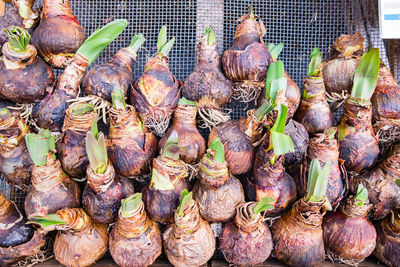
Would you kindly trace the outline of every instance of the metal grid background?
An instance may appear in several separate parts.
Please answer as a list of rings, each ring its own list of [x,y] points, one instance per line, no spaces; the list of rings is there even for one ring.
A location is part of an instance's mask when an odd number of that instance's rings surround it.
[[[133,34],[137,32],[143,33],[147,40],[145,47],[139,54],[138,62],[134,71],[135,80],[142,72],[147,57],[155,54],[158,31],[164,24],[168,25],[168,38],[176,37],[176,42],[170,54],[170,69],[177,79],[182,80],[191,72],[196,63],[195,46],[198,39],[209,24],[213,26],[219,46],[221,52],[229,48],[232,43],[237,19],[248,12],[248,4],[252,5],[255,13],[259,15],[265,24],[267,31],[265,38],[266,43],[275,43],[284,42],[285,46],[280,58],[284,61],[286,70],[300,87],[306,73],[309,54],[314,47],[319,47],[326,57],[333,42],[339,35],[360,30],[366,39],[366,47],[372,45],[381,49],[381,57],[391,68],[398,81],[400,77],[400,46],[398,42],[392,41],[382,41],[378,34],[378,14],[377,1],[373,0],[313,0],[304,1],[292,0],[263,0],[259,1],[229,0],[146,0],[118,0],[103,0],[99,1],[87,0],[71,0],[71,6],[74,13],[88,34],[109,21],[120,18],[128,19],[129,23],[127,28],[99,57],[93,65],[105,62],[120,48],[128,45]],[[22,208],[24,193],[0,181],[0,189],[8,198],[13,200]],[[227,106],[232,110],[231,117],[235,119],[245,115],[246,106],[234,101]],[[42,0],[36,2],[37,7],[42,6]],[[56,69],[56,75],[61,72]]]

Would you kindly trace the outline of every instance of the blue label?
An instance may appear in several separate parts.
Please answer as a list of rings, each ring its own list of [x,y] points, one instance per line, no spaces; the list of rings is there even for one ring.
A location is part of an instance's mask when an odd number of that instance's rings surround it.
[[[400,14],[385,14],[384,16],[384,20],[400,20]]]

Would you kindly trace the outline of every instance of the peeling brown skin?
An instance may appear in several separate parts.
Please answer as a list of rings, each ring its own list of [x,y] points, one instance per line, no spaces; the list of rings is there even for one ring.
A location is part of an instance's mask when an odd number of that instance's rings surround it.
[[[323,61],[323,66],[322,73],[327,92],[330,93],[334,92],[340,94],[344,91],[350,95],[353,84],[353,78],[356,70],[360,62],[363,51],[363,46],[364,38],[362,37],[360,31],[352,35],[342,35],[335,40],[330,58],[327,60]]]
[[[285,130],[285,134],[288,134],[291,138],[294,145],[294,152],[290,152],[285,155],[285,168],[291,167],[296,165],[301,162],[302,162],[306,155],[307,150],[309,143],[309,136],[307,131],[305,127],[300,123],[292,119],[290,119],[286,125]]]
[[[272,225],[271,230],[274,246],[273,253],[277,259],[288,265],[298,267],[318,266],[325,257],[322,222],[325,211],[323,207],[323,203],[306,203],[304,199],[301,199],[294,203],[291,210],[287,212]]]
[[[360,176],[353,176],[350,180],[350,189],[354,194],[357,190],[358,184],[361,182],[368,191],[368,196],[369,200],[374,206],[370,215],[375,220],[383,219],[385,217],[398,205],[400,205],[400,187],[395,183],[396,179],[400,179],[400,145],[396,144],[391,155],[378,165],[368,172]]]
[[[29,129],[23,119],[19,117],[19,113],[15,112],[10,116],[9,120],[0,120],[0,172],[10,183],[15,185],[25,191],[29,190],[31,182],[31,172],[33,164],[26,146],[25,140],[25,136]],[[7,124],[14,121],[11,125],[7,125]]]
[[[239,211],[241,207],[250,203],[241,204],[237,209],[237,214],[235,218],[227,222],[224,226],[223,231],[219,238],[219,248],[222,252],[226,260],[236,266],[254,266],[263,263],[269,256],[273,246],[271,232],[263,220],[263,216],[259,214],[252,220],[244,216]],[[243,218],[238,218],[239,215]]]
[[[145,63],[144,72],[137,82],[135,88],[131,89],[130,99],[131,103],[134,103],[139,115],[145,124],[150,115],[157,118],[170,118],[174,109],[176,108],[180,95],[179,83],[170,71],[168,64],[168,58],[160,54],[159,53]]]
[[[31,103],[39,101],[45,97],[47,93],[51,93],[53,89],[52,88],[55,78],[52,70],[37,54],[36,50],[32,45],[28,45],[27,51],[21,54],[14,51],[8,42],[3,46],[2,51],[3,55],[0,60],[0,97],[17,103]]]
[[[22,19],[17,10],[14,6],[10,5],[8,5],[3,16],[0,16],[0,29],[4,29],[6,28],[11,29],[13,26],[24,27],[23,24]],[[8,37],[2,32],[0,34],[0,47],[1,47],[8,41]]]
[[[158,190],[148,185],[142,189],[143,197],[143,201],[145,204],[148,216],[154,221],[164,223],[172,223],[174,219],[174,213],[178,206],[182,191],[185,189],[189,189],[189,183],[184,179],[180,179],[176,186],[175,186],[173,190]]]
[[[26,217],[22,215],[16,206],[14,202],[10,201],[4,197],[4,195],[0,193],[0,248],[14,247],[25,243],[30,241],[34,234],[34,229],[32,225],[26,224]]]
[[[381,122],[385,124],[394,124],[390,122],[393,120],[396,121],[398,126],[400,118],[400,87],[397,83],[390,71],[384,64],[381,64],[379,70],[378,81],[373,95],[371,99],[373,116],[373,122]]]
[[[108,247],[109,234],[108,231],[108,225],[94,222],[91,221],[85,213],[85,216],[83,224],[80,229],[76,229],[75,224],[79,224],[82,219],[82,215],[72,216],[69,218],[62,217],[64,221],[67,220],[67,227],[71,227],[66,229],[62,225],[57,233],[54,244],[54,255],[56,260],[65,266],[76,267],[81,267],[90,266],[95,262],[103,257],[107,251]],[[83,214],[85,212],[81,209],[72,209],[73,213],[76,210]],[[69,209],[64,209],[56,213],[59,215],[67,210]],[[70,218],[75,221],[70,222]]]
[[[288,111],[287,116],[287,120],[290,120],[294,115],[300,104],[301,96],[301,92],[299,88],[292,78],[289,75],[285,70],[284,75],[284,76],[287,80],[287,87],[285,91],[285,95],[287,102]],[[257,106],[261,106],[264,101],[266,97],[266,90],[262,90],[260,96],[257,101]]]
[[[112,223],[117,219],[118,215],[118,210],[121,204],[121,200],[134,193],[134,189],[132,184],[127,178],[121,177],[116,176],[113,181],[104,193],[96,193],[87,183],[82,196],[82,203],[85,210],[90,217],[95,221],[101,223],[108,224]]]
[[[257,82],[261,83],[265,82],[266,75],[268,66],[273,60],[267,49],[263,40],[263,36],[265,35],[265,28],[261,20],[257,22],[253,15],[244,15],[237,21],[243,21],[236,28],[234,39],[232,46],[224,52],[221,58],[224,72],[227,78],[233,82],[237,82],[241,83],[246,82]]]
[[[76,178],[81,178],[85,177],[86,172],[89,161],[86,151],[86,136],[92,125],[92,124],[96,117],[96,112],[92,111],[85,114],[75,115],[73,113],[73,109],[74,105],[71,105],[66,112],[61,139],[57,145],[58,157],[62,165],[63,170],[70,176]]]
[[[398,253],[400,250],[400,226],[399,209],[392,211],[390,215],[383,220],[375,224],[375,226],[377,233],[376,247],[374,252],[374,256],[376,257],[386,265],[390,267],[395,267],[399,266],[400,262],[400,254]]]
[[[77,183],[68,177],[61,168],[61,166],[58,160],[53,163],[49,163],[46,165],[39,167],[34,166],[32,172],[32,187],[25,199],[24,205],[26,214],[28,218],[35,216],[44,216],[55,212],[63,208],[72,208],[79,207],[81,203],[81,192]]]
[[[177,132],[179,141],[178,145],[181,149],[180,158],[186,163],[190,164],[194,164],[198,163],[205,152],[206,148],[206,144],[204,138],[199,132],[196,127],[196,121],[197,107],[193,106],[187,106],[184,105],[176,107],[174,114],[174,117],[172,125],[161,139],[158,145],[160,151],[164,146],[171,134],[175,131]]]
[[[371,122],[372,113],[372,109],[370,104],[362,106],[363,105],[358,104],[350,98],[346,100],[345,105],[344,112],[341,119],[341,124],[337,127],[354,127],[354,131],[352,130],[341,140],[339,140],[339,146],[340,158],[344,160],[347,171],[354,171],[358,172],[369,167],[373,166],[379,154],[379,148],[377,138],[374,133]]]
[[[218,54],[218,44],[208,45],[208,40],[207,36],[203,36],[199,43],[197,44],[196,49],[198,61],[196,66],[190,75],[185,78],[182,89],[182,95],[187,99],[198,102],[198,108],[205,107],[219,108],[229,103],[232,95],[232,83],[226,78],[222,72],[219,55]]]
[[[321,75],[318,77],[307,77],[304,81],[304,89],[300,104],[297,110],[294,118],[299,122],[304,125],[310,135],[323,132],[327,129],[335,125],[335,121],[334,116],[332,112],[329,107],[328,103],[326,99],[326,93],[325,89],[324,82]]]
[[[266,151],[268,147],[268,142],[263,142],[258,149],[256,155],[251,178],[247,182],[247,195],[250,200],[255,201],[259,201],[266,196],[274,198],[275,200],[273,209],[269,209],[265,211],[265,216],[274,217],[280,215],[292,205],[297,198],[297,193],[296,184],[292,177],[285,171],[283,166],[284,162],[284,156],[278,156],[274,164],[271,167],[270,160],[273,155],[273,150]]]
[[[0,266],[10,266],[15,263],[24,259],[27,257],[34,255],[40,252],[41,248],[45,245],[44,233],[39,230],[34,231],[33,237],[27,242],[13,247],[0,247]]]
[[[162,235],[165,252],[168,259],[171,264],[178,267],[191,266],[200,266],[207,263],[214,253],[216,245],[216,242],[213,231],[208,222],[201,218],[196,202],[193,208],[181,218],[175,215],[175,223],[169,225]]]
[[[368,211],[372,208],[372,204],[366,204],[359,206],[352,196],[351,198],[346,199],[337,211],[329,213],[324,219],[323,227],[324,231],[324,236],[325,248],[328,252],[341,259],[351,261],[361,262],[371,254],[374,250],[376,243],[377,234],[375,229],[371,222],[366,218]]]
[[[126,112],[112,108],[110,111],[110,129],[107,141],[107,148],[109,159],[113,164],[118,174],[131,178],[144,174],[148,174],[150,170],[152,159],[157,155],[157,139],[155,135],[147,130],[138,117],[134,108],[127,107],[129,108]]]
[[[141,211],[130,217],[121,217],[121,212],[117,221],[110,234],[109,247],[113,259],[120,267],[137,267],[148,266],[152,264],[162,252],[162,243],[161,234],[157,224],[148,218],[144,210],[144,206],[142,201],[141,205]]]
[[[231,174],[236,175],[245,173],[251,169],[253,164],[255,153],[255,148],[252,144],[261,138],[262,127],[261,122],[255,122],[252,114],[250,113],[245,117],[241,118],[238,120],[232,120],[217,126],[211,130],[208,141],[208,146],[216,138],[218,137],[224,145],[225,151],[225,159],[228,164],[228,167]]]
[[[308,150],[307,157],[301,165],[297,183],[298,191],[301,196],[305,196],[307,193],[307,186],[309,171],[311,160],[316,159],[321,163],[321,168],[326,165],[330,160],[331,166],[326,193],[332,207],[336,209],[345,195],[348,188],[347,172],[344,166],[343,160],[339,159],[339,146],[336,139],[329,139],[326,135],[321,135],[310,139],[310,144]]]
[[[85,71],[89,65],[89,63],[87,59],[78,54],[71,63],[58,78],[56,87],[52,94],[47,94],[46,97],[34,105],[32,112],[32,116],[36,121],[37,125],[42,128],[48,129],[52,131],[56,131],[61,132],[64,121],[65,114],[69,104],[67,101],[77,97],[79,87]]]
[[[96,95],[110,102],[112,102],[111,94],[115,88],[119,88],[123,91],[125,96],[128,96],[130,86],[133,84],[133,66],[136,61],[136,55],[131,52],[126,48],[122,48],[106,63],[94,66],[92,69],[87,72],[82,82],[86,95]]]
[[[79,23],[77,19],[72,13],[70,7],[69,0],[45,0],[43,4],[43,10],[41,16],[41,20],[39,25],[32,35],[31,41],[45,61],[57,68],[65,68],[68,64],[68,60],[72,59],[75,53],[86,39],[86,35],[82,27]]]

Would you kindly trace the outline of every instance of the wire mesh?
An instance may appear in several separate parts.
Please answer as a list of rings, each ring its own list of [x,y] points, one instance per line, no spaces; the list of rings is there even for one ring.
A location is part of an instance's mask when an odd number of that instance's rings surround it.
[[[255,0],[251,1],[237,0],[138,0],[134,1],[124,0],[117,1],[113,0],[94,1],[90,0],[71,0],[71,8],[88,34],[112,20],[125,17],[130,23],[127,28],[98,58],[93,65],[105,62],[120,48],[127,46],[134,33],[143,33],[147,40],[145,47],[139,54],[138,61],[134,71],[134,79],[138,78],[142,72],[147,57],[151,56],[155,53],[158,31],[163,25],[168,24],[168,38],[176,37],[176,42],[171,52],[169,65],[172,72],[178,80],[183,80],[192,71],[196,63],[195,45],[207,25],[212,25],[219,45],[220,52],[229,48],[232,43],[237,19],[248,12],[248,5],[251,4],[266,26],[267,32],[265,39],[266,43],[275,43],[284,42],[285,46],[280,57],[284,62],[286,70],[300,87],[305,76],[307,67],[309,54],[314,47],[319,47],[326,57],[330,46],[338,36],[360,30],[366,39],[366,47],[372,45],[381,49],[381,56],[392,69],[398,81],[400,77],[400,46],[398,41],[382,41],[378,34],[378,14],[377,1],[373,0],[309,0],[305,1],[291,0]],[[0,184],[0,190],[10,199],[16,202],[19,207],[23,206],[24,193],[7,184],[2,180]],[[232,110],[231,116],[234,120],[243,116],[249,107],[234,101],[227,106]],[[42,6],[42,0],[36,2],[36,7]],[[56,69],[56,74],[62,72]],[[206,131],[201,132],[207,136]]]

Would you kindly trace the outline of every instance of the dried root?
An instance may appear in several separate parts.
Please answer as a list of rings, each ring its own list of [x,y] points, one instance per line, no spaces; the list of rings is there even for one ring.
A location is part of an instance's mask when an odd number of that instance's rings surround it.
[[[7,108],[11,110],[17,110],[20,114],[21,118],[23,118],[26,123],[29,127],[31,129],[37,132],[38,130],[39,132],[40,128],[37,124],[35,119],[32,116],[32,114],[34,103],[29,103],[31,104],[16,104],[16,106],[8,106]]]
[[[326,258],[327,259],[332,262],[338,262],[346,264],[351,266],[355,266],[357,267],[363,260],[360,261],[356,260],[347,260],[337,256],[328,251],[327,251],[325,256]]]
[[[342,92],[341,94],[334,92],[328,93],[327,91],[326,96],[326,98],[332,112],[334,112],[340,108],[344,103],[348,96],[347,92],[343,91]]]
[[[264,217],[264,222],[269,226],[267,227],[271,227],[275,221],[281,217],[281,215],[274,217]]]
[[[30,267],[35,265],[46,261],[54,257],[53,250],[54,239],[48,238],[47,237],[45,246],[42,247],[40,252],[31,256],[28,257],[23,260],[20,261],[13,265],[11,266],[16,267]]]
[[[106,124],[108,123],[108,115],[109,111],[112,107],[111,103],[110,103],[102,98],[94,95],[88,95],[90,96],[79,97],[70,100],[67,102],[74,103],[89,103],[94,105],[94,109],[97,113],[99,117],[101,117],[105,125]]]
[[[197,177],[198,175],[198,169],[199,163],[195,164],[189,164],[182,161],[183,162],[186,169],[189,174],[188,176],[189,181],[190,181]]]
[[[378,140],[382,157],[387,157],[392,148],[394,144],[400,141],[400,126],[399,122],[391,124],[390,122],[379,122],[374,125],[374,130],[377,136],[379,136],[379,140]]]
[[[257,100],[261,92],[261,90],[265,88],[265,87],[264,83],[248,82],[239,82],[234,84],[233,89],[233,99],[234,99],[241,102],[248,103],[254,101],[252,100]]]
[[[133,179],[139,182],[139,183],[148,184],[150,180],[151,176],[151,173],[147,173],[149,174],[145,174],[138,176],[132,177],[132,179]]]
[[[219,124],[227,122],[230,118],[229,114],[225,113],[222,111],[217,109],[211,108],[205,108],[203,107],[198,109],[198,114],[200,118],[200,123],[199,128],[203,129],[207,129],[208,128],[210,130]]]
[[[162,137],[165,133],[168,128],[170,120],[170,116],[165,116],[167,115],[163,112],[158,112],[156,111],[152,114],[148,114],[144,119],[144,125],[156,135],[160,137]]]

